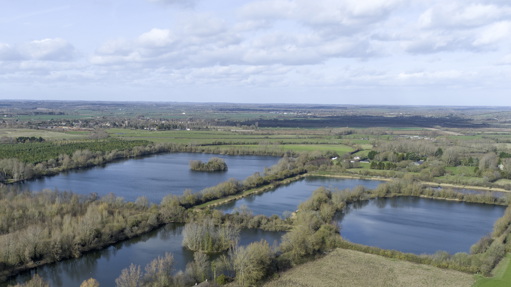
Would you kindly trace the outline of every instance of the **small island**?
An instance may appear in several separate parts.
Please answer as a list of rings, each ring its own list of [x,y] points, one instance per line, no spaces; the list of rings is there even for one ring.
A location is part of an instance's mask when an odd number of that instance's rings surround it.
[[[228,168],[227,165],[223,159],[217,157],[213,157],[206,163],[203,162],[199,160],[191,160],[189,164],[192,171],[213,172],[227,171]]]

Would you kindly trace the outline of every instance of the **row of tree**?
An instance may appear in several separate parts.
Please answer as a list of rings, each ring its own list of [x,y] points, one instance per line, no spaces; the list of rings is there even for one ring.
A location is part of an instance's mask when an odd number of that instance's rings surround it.
[[[0,192],[0,246],[0,278],[13,274],[26,268],[79,256],[84,252],[101,247],[142,234],[159,226],[164,223],[157,206],[148,206],[147,199],[141,198],[135,202],[126,202],[122,199],[111,195],[100,198],[94,195],[87,197],[69,193],[45,190],[37,193],[19,191],[14,188],[1,187]]]
[[[66,170],[91,167],[111,162],[117,160],[138,157],[152,154],[178,152],[212,153],[217,154],[240,155],[252,155],[291,156],[293,153],[285,152],[281,148],[265,147],[254,149],[243,147],[233,147],[225,148],[217,146],[204,146],[189,144],[150,144],[145,141],[136,140],[130,141],[115,139],[103,139],[101,140],[89,140],[58,142],[29,143],[16,145],[0,144],[0,182],[13,182],[30,179],[41,176],[53,175]],[[204,165],[209,169],[227,169],[227,165],[220,160],[215,159],[212,163]]]

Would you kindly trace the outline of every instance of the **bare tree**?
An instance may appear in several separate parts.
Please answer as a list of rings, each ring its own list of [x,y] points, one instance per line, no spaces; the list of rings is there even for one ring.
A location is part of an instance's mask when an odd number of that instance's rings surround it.
[[[172,277],[171,273],[173,268],[174,259],[172,253],[165,253],[164,257],[159,256],[148,264],[146,265],[145,270],[144,280],[145,286],[162,287],[170,285],[172,281]]]
[[[142,274],[140,268],[140,266],[137,266],[133,264],[132,264],[127,268],[123,269],[120,276],[115,280],[116,284],[117,287],[141,287],[142,285]]]
[[[50,285],[46,282],[37,274],[35,274],[31,279],[25,283],[21,284],[17,284],[13,286],[15,287],[50,287]]]
[[[260,281],[267,275],[272,256],[272,252],[270,246],[266,241],[262,240],[263,241],[252,243],[246,247],[238,247],[234,253],[233,263],[236,274],[237,283],[243,286],[250,286]]]
[[[83,283],[79,286],[82,287],[98,287],[100,286],[99,282],[95,279],[93,278],[89,278],[91,279],[88,279],[82,282]]]

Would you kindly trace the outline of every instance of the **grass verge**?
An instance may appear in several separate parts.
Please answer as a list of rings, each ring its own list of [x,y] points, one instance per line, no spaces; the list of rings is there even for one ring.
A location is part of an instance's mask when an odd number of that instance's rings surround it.
[[[296,267],[281,274],[279,278],[266,283],[264,287],[284,287],[291,286],[295,287],[346,286],[354,287],[359,286],[390,286],[394,287],[405,286],[423,287],[436,286],[450,287],[459,286],[473,286],[475,279],[473,275],[451,270],[447,270],[425,265],[411,263],[345,249],[337,249],[322,258]]]
[[[511,254],[508,253],[504,259],[498,264],[494,271],[494,277],[489,278],[483,277],[479,278],[473,287],[506,287],[511,286]]]

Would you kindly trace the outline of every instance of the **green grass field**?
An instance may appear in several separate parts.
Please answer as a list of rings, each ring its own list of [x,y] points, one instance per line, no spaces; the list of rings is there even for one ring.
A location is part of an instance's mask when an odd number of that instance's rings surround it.
[[[475,172],[474,171],[475,167],[465,166],[458,166],[456,167],[446,167],[445,169],[449,174],[456,175],[471,176],[475,176]]]
[[[445,175],[436,178],[436,181],[442,183],[450,183],[460,185],[475,185],[484,186],[486,182],[483,178],[480,178],[473,176],[451,175]]]
[[[345,153],[350,152],[354,150],[352,147],[340,144],[335,145],[325,144],[310,144],[306,145],[302,144],[287,144],[282,146],[285,150],[289,150],[297,152],[301,152],[324,151],[332,151],[336,152],[341,155]]]
[[[130,140],[146,140],[158,143],[169,143],[186,144],[190,143],[199,144],[209,144],[222,143],[222,148],[237,147],[242,146],[248,148],[260,149],[266,146],[277,147],[283,150],[288,150],[296,152],[321,151],[333,151],[342,154],[355,150],[349,145],[341,144],[339,140],[328,135],[312,133],[290,133],[286,130],[279,132],[274,130],[262,131],[241,130],[207,131],[184,130],[166,131],[152,131],[140,130],[118,129],[109,129],[108,133],[113,137]]]
[[[411,263],[344,249],[338,249],[322,258],[296,267],[281,274],[279,278],[271,281],[263,286],[268,287],[311,287],[336,286],[363,287],[368,286],[411,287],[429,287],[433,286],[452,287],[468,287],[473,285],[475,280],[473,275],[451,270],[447,270],[425,265]]]
[[[488,278],[480,278],[472,287],[506,287],[511,286],[511,254],[507,254],[507,255],[499,264],[494,271],[494,277]]]
[[[495,184],[502,186],[508,185],[511,184],[511,180],[509,179],[500,179],[496,181],[495,180]]]
[[[0,129],[0,137],[9,137],[13,138],[22,137],[42,137],[48,140],[70,140],[83,139],[87,138],[89,132],[60,132],[47,130],[25,129]]]

